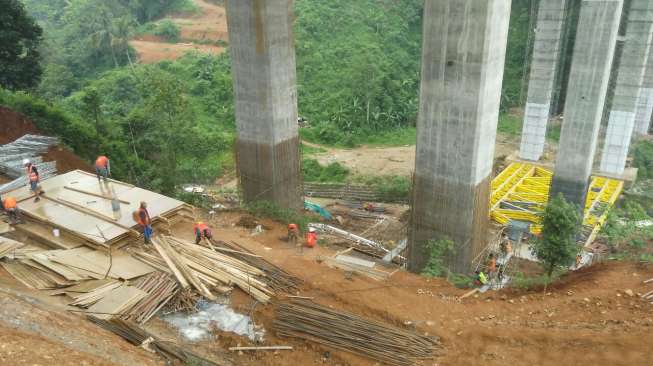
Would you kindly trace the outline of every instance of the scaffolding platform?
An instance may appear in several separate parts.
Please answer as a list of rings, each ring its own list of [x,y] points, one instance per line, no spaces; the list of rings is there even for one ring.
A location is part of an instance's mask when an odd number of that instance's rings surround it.
[[[549,199],[549,194],[553,173],[550,169],[537,165],[519,162],[512,162],[492,182],[492,189],[490,207],[490,217],[500,225],[507,225],[517,221],[530,223],[530,233],[538,235],[541,231],[541,215],[544,210]],[[593,176],[588,191],[584,213],[582,233],[579,238],[579,244],[586,246],[592,243],[606,220],[608,211],[614,204],[624,189],[624,182],[621,180],[598,176]]]

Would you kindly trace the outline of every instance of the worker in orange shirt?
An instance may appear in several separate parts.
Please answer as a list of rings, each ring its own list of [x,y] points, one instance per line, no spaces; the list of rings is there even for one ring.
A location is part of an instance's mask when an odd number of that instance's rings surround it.
[[[298,241],[299,235],[299,229],[297,224],[292,223],[288,225],[288,242],[295,245],[296,246]]]
[[[143,231],[145,244],[151,244],[151,238],[153,231],[151,224],[151,219],[148,211],[146,202],[141,202],[139,209],[134,212],[134,219],[141,227]]]
[[[315,229],[316,228],[311,227],[310,229],[309,227],[309,231],[306,236],[306,246],[309,248],[313,248],[316,246],[317,242],[317,233]]]
[[[40,199],[40,195],[43,193],[41,189],[39,184],[40,180],[40,176],[36,166],[32,164],[29,159],[23,159],[23,165],[26,169],[26,173],[30,186],[30,190],[34,193],[36,197],[34,202],[38,202]]]
[[[106,156],[102,155],[97,158],[95,164],[96,174],[99,182],[100,181],[102,177],[106,183],[107,180],[109,175],[110,176],[111,175],[110,170],[110,162],[108,158]]]
[[[15,225],[18,221],[18,215],[17,202],[15,198],[11,196],[7,196],[9,197],[5,197],[2,201],[3,210],[6,212],[9,217],[11,225]]]
[[[212,234],[210,228],[204,223],[200,221],[196,223],[193,227],[195,235],[195,244],[199,244],[202,239],[203,238],[208,240],[212,238]]]

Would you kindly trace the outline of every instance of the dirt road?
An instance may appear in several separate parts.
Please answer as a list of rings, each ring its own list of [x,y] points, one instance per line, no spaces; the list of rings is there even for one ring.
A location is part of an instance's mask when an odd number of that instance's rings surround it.
[[[348,168],[355,174],[370,175],[390,175],[411,176],[415,166],[415,146],[385,147],[373,147],[365,146],[349,149],[330,148],[315,144],[303,142],[306,145],[322,149],[325,152],[318,152],[310,155],[323,165],[327,165],[336,162]],[[497,141],[495,155],[495,159],[503,159],[519,149],[519,142],[515,139],[498,136]]]

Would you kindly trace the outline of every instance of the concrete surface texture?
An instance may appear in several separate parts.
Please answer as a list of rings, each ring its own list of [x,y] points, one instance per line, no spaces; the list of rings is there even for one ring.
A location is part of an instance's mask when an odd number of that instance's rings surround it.
[[[628,15],[624,45],[618,66],[616,84],[601,159],[600,169],[602,173],[618,175],[623,174],[629,149],[635,121],[637,106],[640,97],[643,80],[650,51],[653,34],[653,0],[633,0]]]
[[[651,119],[653,115],[653,47],[651,47],[649,51],[649,55],[641,90],[636,109],[635,126],[634,130],[635,134],[642,135],[648,134],[651,123]]]
[[[474,1],[462,0],[443,1],[427,0],[425,4],[424,17],[420,103],[418,120],[416,158],[409,237],[409,270],[420,271],[428,262],[428,240],[447,238],[455,242],[455,253],[448,258],[449,267],[456,272],[468,272],[472,260],[485,245],[488,223],[489,186],[494,151],[511,1],[507,0]]]
[[[550,114],[551,102],[556,75],[556,71],[559,59],[566,12],[567,0],[549,0],[540,2],[538,10],[528,90],[528,95],[525,109],[521,143],[519,154],[521,159],[536,161],[540,159],[544,151],[546,130]]]
[[[574,49],[565,109],[565,119],[563,124],[550,196],[554,197],[561,192],[565,198],[579,207],[584,207],[600,126],[610,75],[623,4],[623,0],[602,1],[582,0],[580,14]]]
[[[228,0],[227,5],[228,29],[230,37],[237,129],[237,162],[240,181],[245,202],[269,200],[282,207],[298,209],[302,207],[299,146],[297,114],[296,66],[292,28],[292,0]]]

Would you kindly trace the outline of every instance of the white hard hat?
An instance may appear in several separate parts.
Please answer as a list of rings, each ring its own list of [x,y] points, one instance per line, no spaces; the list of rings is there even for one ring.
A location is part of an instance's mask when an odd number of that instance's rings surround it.
[[[314,232],[317,230],[315,228],[311,227],[309,228],[309,232]]]
[[[28,158],[24,159],[23,159],[22,163],[24,164],[22,165],[26,165],[30,164],[30,159],[26,159]]]

